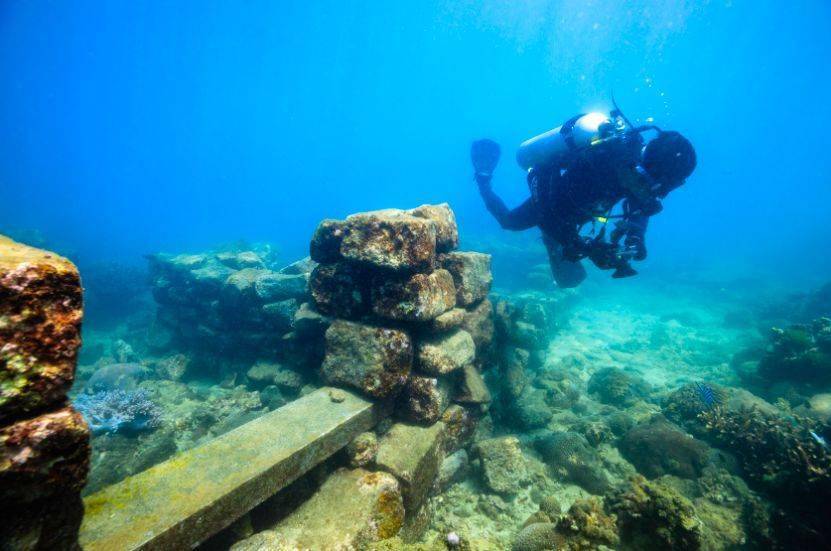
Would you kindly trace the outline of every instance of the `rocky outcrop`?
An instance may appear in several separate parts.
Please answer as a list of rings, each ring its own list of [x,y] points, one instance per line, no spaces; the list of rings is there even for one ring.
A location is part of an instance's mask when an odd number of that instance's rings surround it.
[[[71,262],[55,254],[25,246],[0,236],[0,519],[0,547],[12,549],[71,549],[77,546],[77,534],[83,512],[80,492],[86,482],[89,466],[89,429],[80,414],[66,404],[66,395],[74,379],[82,316],[82,291],[78,271]]]

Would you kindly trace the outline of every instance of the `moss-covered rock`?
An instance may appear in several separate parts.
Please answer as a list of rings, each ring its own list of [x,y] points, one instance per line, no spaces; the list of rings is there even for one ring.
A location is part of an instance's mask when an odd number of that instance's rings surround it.
[[[603,403],[620,407],[628,407],[640,400],[648,397],[650,390],[649,385],[639,377],[627,373],[619,369],[608,367],[594,373],[588,383],[588,392],[594,395]]]
[[[639,476],[631,479],[608,497],[607,506],[608,510],[616,515],[622,542],[635,549],[664,549],[697,550],[702,548],[702,536],[700,522],[696,517],[695,509],[690,501],[675,490],[656,481],[649,481]]]
[[[685,478],[693,478],[698,477],[708,460],[709,446],[682,431],[658,415],[649,421],[638,425],[627,432],[621,440],[618,447],[626,459],[633,463],[640,473],[649,478],[655,478],[668,473]]]
[[[62,402],[73,381],[78,351],[81,343],[80,331],[82,316],[82,290],[78,271],[72,263],[56,254],[26,246],[0,235],[0,344],[0,421],[16,417],[24,417],[31,413]]]

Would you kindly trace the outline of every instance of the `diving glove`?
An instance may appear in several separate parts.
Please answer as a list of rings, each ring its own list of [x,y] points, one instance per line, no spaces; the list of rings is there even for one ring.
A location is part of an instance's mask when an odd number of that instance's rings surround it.
[[[473,141],[471,148],[471,159],[478,181],[481,175],[489,178],[492,174],[498,163],[500,155],[500,147],[495,141],[487,139]]]

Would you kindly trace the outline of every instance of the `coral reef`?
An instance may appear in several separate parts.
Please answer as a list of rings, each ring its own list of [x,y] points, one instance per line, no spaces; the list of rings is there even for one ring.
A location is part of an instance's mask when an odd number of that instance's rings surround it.
[[[596,453],[582,435],[572,432],[550,432],[535,439],[534,446],[549,466],[556,477],[575,483],[591,493],[601,495],[609,489],[610,482]]]
[[[650,390],[648,384],[638,377],[627,373],[617,368],[609,367],[600,370],[594,373],[588,383],[588,392],[596,395],[602,403],[623,407],[631,406],[638,400],[647,398]]]
[[[684,478],[695,478],[699,476],[708,459],[709,448],[706,444],[690,436],[658,415],[649,421],[638,425],[627,432],[621,440],[618,447],[625,458],[635,465],[639,472],[648,478],[655,478],[668,473]]]
[[[618,528],[615,516],[609,514],[604,510],[602,502],[596,498],[589,498],[576,501],[558,524],[558,530],[564,537],[558,549],[573,551],[583,551],[592,550],[604,547],[616,547],[619,542]]]
[[[151,400],[145,390],[129,391],[117,389],[99,391],[92,393],[83,393],[74,400],[73,405],[85,418],[94,435],[106,432],[115,433],[131,433],[155,429],[161,424],[158,406]]]
[[[831,318],[819,318],[808,324],[790,326],[784,329],[776,328],[771,329],[770,349],[759,364],[757,376],[770,383],[784,380],[820,384],[828,384],[831,380]]]
[[[621,537],[632,549],[665,549],[696,550],[701,548],[701,529],[691,502],[677,492],[659,482],[651,482],[641,477],[635,477],[627,484],[615,490],[609,497],[607,504],[609,511],[616,515]]]

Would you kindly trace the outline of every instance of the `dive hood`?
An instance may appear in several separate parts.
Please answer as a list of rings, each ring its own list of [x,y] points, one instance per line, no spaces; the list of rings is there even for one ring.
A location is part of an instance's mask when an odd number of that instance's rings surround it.
[[[613,124],[607,115],[599,112],[593,112],[574,117],[562,125],[524,141],[517,151],[516,158],[519,165],[526,171],[535,166],[551,164],[560,164],[569,152],[589,146],[601,139],[601,127]]]

